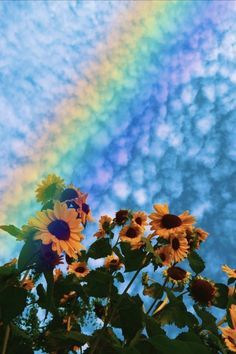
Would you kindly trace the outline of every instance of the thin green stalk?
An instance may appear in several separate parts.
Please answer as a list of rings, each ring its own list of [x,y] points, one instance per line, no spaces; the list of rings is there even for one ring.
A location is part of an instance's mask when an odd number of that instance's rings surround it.
[[[10,334],[10,325],[8,325],[7,324],[4,338],[2,352],[1,354],[6,354],[7,346]]]
[[[127,292],[128,291],[135,280],[143,267],[144,263],[145,265],[146,258],[145,258],[141,266],[135,273],[134,275],[125,289],[121,295],[114,308],[109,319],[108,317],[104,322],[104,324],[101,330],[100,334],[95,342],[93,347],[91,350],[90,354],[93,354],[95,351],[101,339],[101,338],[105,331],[109,322],[111,322],[115,314],[116,310],[120,304],[123,298],[123,297]]]

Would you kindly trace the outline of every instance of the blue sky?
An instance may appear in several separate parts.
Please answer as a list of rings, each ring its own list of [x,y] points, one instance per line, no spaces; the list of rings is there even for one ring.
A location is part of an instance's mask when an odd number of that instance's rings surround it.
[[[130,93],[117,110],[115,120],[107,120],[89,143],[89,149],[94,152],[95,159],[88,161],[86,157],[70,160],[71,178],[74,182],[79,178],[84,189],[89,192],[95,215],[114,211],[122,207],[142,208],[150,212],[153,203],[168,202],[173,213],[181,213],[185,208],[198,217],[199,225],[209,232],[210,236],[201,252],[208,260],[207,275],[220,279],[219,266],[225,262],[235,268],[236,200],[236,59],[236,2],[224,1],[223,5],[216,1],[202,6],[200,14],[196,12],[192,22],[168,43],[168,50],[164,50],[167,43],[163,43],[163,51],[155,52],[155,45],[151,43],[152,58],[151,65],[140,77],[142,90],[134,96]],[[130,2],[98,1],[71,2],[43,1],[37,3],[29,1],[6,2],[0,3],[0,108],[0,196],[8,185],[8,175],[15,166],[19,166],[29,159],[35,142],[55,117],[54,108],[58,102],[73,95],[74,75],[82,77],[87,61],[93,60],[95,44],[106,40],[109,35],[110,27],[124,11],[129,11]],[[17,254],[13,242],[2,234],[0,257],[4,260]]]

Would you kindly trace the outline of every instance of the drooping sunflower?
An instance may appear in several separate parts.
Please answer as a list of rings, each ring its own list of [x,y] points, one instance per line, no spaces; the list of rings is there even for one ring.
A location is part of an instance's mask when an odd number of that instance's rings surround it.
[[[80,222],[80,219],[77,218],[77,212],[73,209],[68,209],[65,203],[56,202],[54,206],[54,210],[46,210],[36,213],[36,216],[30,219],[28,224],[30,225],[38,230],[33,238],[36,240],[42,240],[43,245],[49,245],[51,242],[52,251],[56,251],[60,256],[63,251],[71,257],[77,258],[77,256],[84,247],[80,242],[85,238],[81,233],[83,228]]]
[[[116,217],[115,215],[114,222],[118,225],[123,225],[128,221],[129,215],[129,211],[125,209],[122,209],[117,212],[116,213]]]
[[[87,221],[93,221],[90,208],[88,204],[87,205],[87,200],[88,194],[81,192],[79,188],[77,188],[72,184],[65,188],[64,190],[61,194],[60,199],[61,202],[65,202],[67,204],[68,208],[72,208],[76,210],[78,214],[78,218],[80,218],[81,219],[83,224],[85,225]]]
[[[61,264],[63,264],[63,256],[58,254],[57,252],[52,250],[52,243],[46,245],[42,243],[39,250],[39,257],[35,266],[37,271],[40,272],[46,271],[54,269],[55,266]]]
[[[192,280],[189,287],[189,291],[191,296],[195,301],[201,305],[206,306],[211,306],[214,300],[217,295],[217,289],[214,283],[211,281],[200,276],[198,276]]]
[[[68,265],[68,272],[71,273],[75,274],[77,278],[83,278],[87,276],[90,271],[89,270],[86,262],[73,262],[72,264]]]
[[[109,270],[110,270],[114,271],[120,269],[123,265],[120,260],[119,257],[114,254],[111,255],[106,257],[104,263],[104,267],[108,269]]]
[[[65,187],[64,180],[54,174],[50,174],[40,183],[35,191],[37,201],[44,203],[58,196],[61,191]]]
[[[95,237],[100,238],[104,237],[106,235],[107,231],[111,225],[112,223],[112,218],[106,215],[103,216],[102,215],[99,221],[99,231],[94,234]]]
[[[184,284],[188,282],[190,277],[190,272],[188,272],[181,268],[176,266],[172,266],[163,271],[163,275],[166,277],[168,277],[168,280],[175,284]]]
[[[152,221],[150,222],[151,230],[155,230],[155,234],[167,239],[173,234],[182,232],[183,233],[195,223],[195,218],[186,211],[179,215],[170,214],[169,209],[167,204],[155,204],[154,206],[155,212],[149,215],[149,216]]]
[[[223,271],[229,276],[227,277],[234,278],[236,279],[236,269],[233,269],[226,265],[223,265],[222,267],[222,271]]]
[[[27,278],[23,281],[22,286],[23,288],[27,290],[32,290],[34,287],[34,283],[32,279],[31,278]]]
[[[222,332],[222,336],[224,339],[226,345],[230,351],[235,352],[236,352],[236,305],[234,304],[232,304],[229,310],[233,328],[227,327],[226,328],[220,327],[220,329]]]
[[[130,243],[131,247],[134,246],[141,241],[142,241],[143,230],[139,225],[132,223],[129,225],[127,225],[122,228],[119,234],[120,238],[121,241]]]
[[[164,246],[162,246],[155,251],[154,254],[154,255],[158,255],[161,259],[162,263],[160,264],[163,266],[169,266],[173,260],[173,253],[172,248],[168,245]]]
[[[132,222],[136,223],[137,224],[143,228],[144,230],[145,228],[146,227],[148,223],[147,222],[147,217],[146,213],[141,211],[138,211],[134,213],[132,218]]]
[[[171,236],[170,241],[170,246],[172,250],[173,256],[173,258],[175,262],[179,262],[183,260],[183,259],[187,257],[189,250],[189,245],[187,240],[185,236],[181,234],[177,235],[175,235]]]

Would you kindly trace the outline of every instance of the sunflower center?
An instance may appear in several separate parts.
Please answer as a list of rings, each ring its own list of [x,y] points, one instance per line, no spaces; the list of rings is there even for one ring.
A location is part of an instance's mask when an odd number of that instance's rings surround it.
[[[61,240],[68,240],[70,237],[70,229],[68,225],[68,223],[63,220],[58,219],[51,222],[48,226],[48,231],[58,239]]]
[[[85,268],[81,266],[80,266],[76,268],[75,271],[80,273],[84,273],[85,272]]]
[[[215,289],[211,283],[206,280],[202,279],[197,279],[192,283],[191,290],[191,294],[194,299],[200,303],[205,304],[206,304],[212,300],[215,294]]]
[[[164,253],[160,253],[159,256],[161,259],[163,263],[166,259],[166,255]]]
[[[137,217],[135,220],[136,223],[140,225],[142,224],[142,220],[141,217]]]
[[[178,238],[174,238],[172,241],[172,247],[176,252],[178,250],[180,246],[180,242],[179,242]]]
[[[170,267],[167,271],[168,277],[169,275],[172,279],[177,280],[183,280],[186,276],[186,271],[179,267]]]
[[[71,188],[66,188],[62,193],[60,199],[61,202],[68,200],[70,200],[74,199],[78,197],[78,194],[75,189]]]
[[[109,262],[112,264],[117,264],[118,263],[118,259],[113,259]]]
[[[169,229],[177,227],[181,225],[182,223],[181,219],[177,216],[172,214],[165,214],[162,218],[161,223],[163,228]]]
[[[129,228],[126,233],[126,236],[130,238],[135,238],[137,235],[137,233],[135,229],[131,228]]]

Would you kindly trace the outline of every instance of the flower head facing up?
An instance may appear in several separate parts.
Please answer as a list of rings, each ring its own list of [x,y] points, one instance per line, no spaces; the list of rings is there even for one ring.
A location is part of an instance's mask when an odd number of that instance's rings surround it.
[[[189,249],[189,245],[187,240],[185,236],[180,234],[175,236],[176,235],[171,236],[170,241],[170,246],[172,250],[173,256],[173,258],[175,262],[179,262],[183,260],[183,259],[187,257]]]
[[[149,216],[152,221],[150,222],[151,230],[154,230],[156,234],[164,238],[169,239],[169,237],[175,233],[180,233],[180,232],[184,233],[187,229],[192,227],[193,223],[195,223],[195,218],[186,211],[180,215],[169,214],[169,209],[167,204],[161,205],[163,204],[155,204],[154,206],[155,212],[149,215]]]
[[[190,273],[179,267],[175,266],[171,266],[164,271],[163,274],[166,277],[168,277],[168,280],[175,284],[182,284],[187,283],[190,277]]]
[[[127,222],[129,215],[129,214],[128,210],[119,210],[116,214],[114,221],[117,225],[123,225]]]
[[[162,246],[155,251],[154,254],[160,257],[161,261],[160,265],[163,266],[169,266],[171,263],[173,259],[173,253],[172,248],[168,245],[164,246]]]
[[[194,278],[191,283],[189,289],[191,297],[198,303],[201,305],[206,306],[211,306],[214,299],[217,294],[217,289],[214,283],[213,282],[203,278],[199,276],[199,277]]]
[[[99,221],[99,231],[94,234],[95,237],[100,238],[104,237],[106,234],[108,230],[111,226],[112,222],[112,218],[106,215],[103,216],[102,215]]]
[[[224,328],[222,327],[220,328],[222,332],[222,336],[228,349],[233,352],[236,352],[236,306],[234,303],[230,308],[229,310],[233,328],[228,327]]]
[[[134,213],[132,218],[132,222],[137,224],[144,229],[146,228],[144,227],[146,227],[148,223],[147,222],[147,217],[146,213],[145,213],[141,211],[138,211]]]
[[[226,265],[223,265],[222,267],[222,271],[223,271],[229,276],[227,277],[234,278],[236,279],[236,269],[233,269]]]
[[[119,257],[114,254],[113,254],[109,256],[108,256],[105,258],[104,267],[108,269],[108,270],[115,271],[121,268],[123,265],[120,260]]]
[[[119,235],[120,235],[120,240],[123,242],[129,242],[131,246],[131,247],[137,244],[138,242],[140,245],[141,238],[143,234],[143,230],[139,225],[132,223],[129,225],[127,225],[122,228]]]
[[[84,238],[81,232],[83,228],[80,221],[77,217],[77,212],[73,209],[68,209],[65,203],[56,202],[54,206],[54,210],[49,210],[43,211],[36,213],[36,217],[30,219],[29,224],[33,227],[38,230],[35,235],[35,240],[41,240],[44,245],[52,244],[52,251],[56,251],[60,256],[63,251],[71,257],[77,257],[77,254],[80,254],[80,250],[84,248],[80,242]]]
[[[45,203],[50,200],[55,198],[65,186],[64,181],[64,180],[54,174],[51,174],[41,182],[38,186],[35,192],[36,192],[36,197],[37,201],[44,203]]]
[[[83,278],[87,276],[89,272],[89,270],[86,262],[74,262],[68,266],[68,272],[71,273],[76,274],[74,275],[78,278]]]

